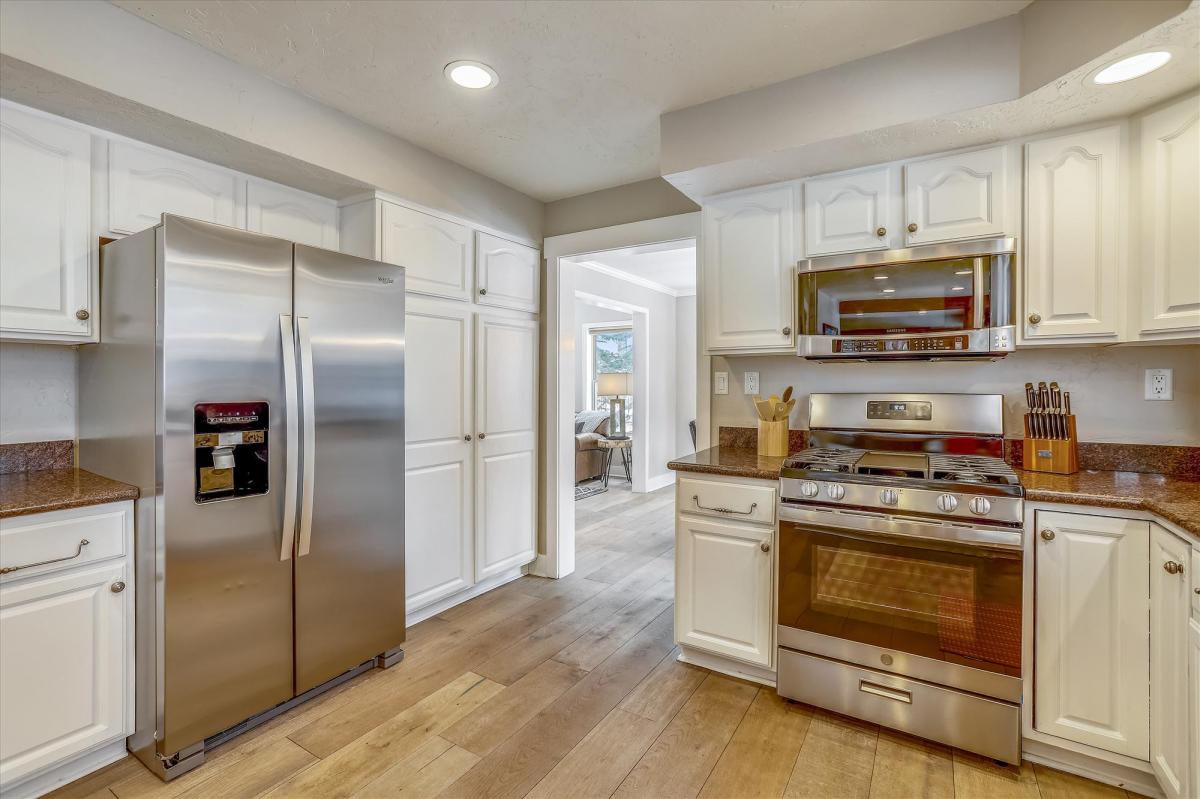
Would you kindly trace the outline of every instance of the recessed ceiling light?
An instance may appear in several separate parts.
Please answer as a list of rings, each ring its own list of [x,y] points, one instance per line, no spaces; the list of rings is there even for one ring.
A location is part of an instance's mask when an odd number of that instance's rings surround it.
[[[972,274],[972,270],[968,269],[959,270],[954,273],[957,275],[967,275]]]
[[[896,289],[890,288],[881,289],[883,293],[893,293],[897,290]]]
[[[1143,76],[1164,66],[1171,58],[1171,53],[1164,51],[1152,51],[1128,57],[1107,66],[1101,70],[1093,77],[1093,81],[1098,84],[1105,85],[1120,83]]]
[[[954,291],[961,291],[965,290],[965,287],[961,286],[953,286],[952,289]]]
[[[919,315],[923,315],[927,314],[927,310],[920,310],[918,311]]]
[[[872,279],[879,280],[885,280],[889,279],[889,276],[883,275],[877,275]]]
[[[444,74],[453,82],[462,87],[472,89],[485,89],[494,86],[498,81],[498,75],[491,67],[480,62],[467,60],[459,60],[448,63],[444,69]]]

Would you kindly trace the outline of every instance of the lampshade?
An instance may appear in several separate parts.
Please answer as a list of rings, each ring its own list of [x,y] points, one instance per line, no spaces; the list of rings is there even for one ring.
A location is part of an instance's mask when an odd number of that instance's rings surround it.
[[[632,394],[632,375],[628,373],[598,373],[596,381],[596,395],[601,396],[628,396]]]

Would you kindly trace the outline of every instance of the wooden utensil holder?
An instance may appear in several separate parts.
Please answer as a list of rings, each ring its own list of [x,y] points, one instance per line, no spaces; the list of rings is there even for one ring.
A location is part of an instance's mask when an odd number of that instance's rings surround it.
[[[1046,472],[1060,474],[1072,474],[1078,471],[1078,443],[1075,415],[1066,416],[1068,435],[1066,439],[1045,439],[1026,437],[1023,442],[1023,459],[1022,468],[1029,471]]]
[[[785,418],[777,421],[759,421],[757,447],[759,454],[769,456],[788,456],[789,420]]]

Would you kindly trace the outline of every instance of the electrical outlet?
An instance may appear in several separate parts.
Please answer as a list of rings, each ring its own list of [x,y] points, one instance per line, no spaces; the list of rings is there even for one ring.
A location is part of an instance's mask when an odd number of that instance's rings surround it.
[[[1145,369],[1145,400],[1173,400],[1173,369]]]
[[[729,392],[728,372],[721,371],[713,372],[714,384],[714,394],[719,395],[727,395]]]
[[[744,373],[744,395],[759,395],[759,373],[748,371]]]

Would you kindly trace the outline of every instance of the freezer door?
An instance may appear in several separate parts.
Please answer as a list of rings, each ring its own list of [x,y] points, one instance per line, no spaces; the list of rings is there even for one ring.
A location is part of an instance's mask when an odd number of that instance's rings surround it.
[[[296,689],[301,693],[376,655],[401,645],[405,636],[404,539],[404,270],[398,267],[295,244],[295,309],[300,355],[303,454],[297,556],[295,560]]]
[[[165,216],[159,243],[161,379],[163,423],[157,551],[163,622],[161,636],[163,683],[159,753],[170,755],[293,696],[292,561],[280,559],[292,532],[282,530],[286,449],[284,382],[280,317],[292,314],[292,243],[181,217]],[[256,427],[263,441],[223,450],[225,458],[251,459],[226,472],[213,462],[213,448],[196,433],[199,425],[204,436],[241,436],[234,428]],[[202,492],[212,480],[246,476],[250,468],[252,490],[246,494]],[[239,419],[219,408],[244,409]],[[261,461],[266,459],[265,486]]]

